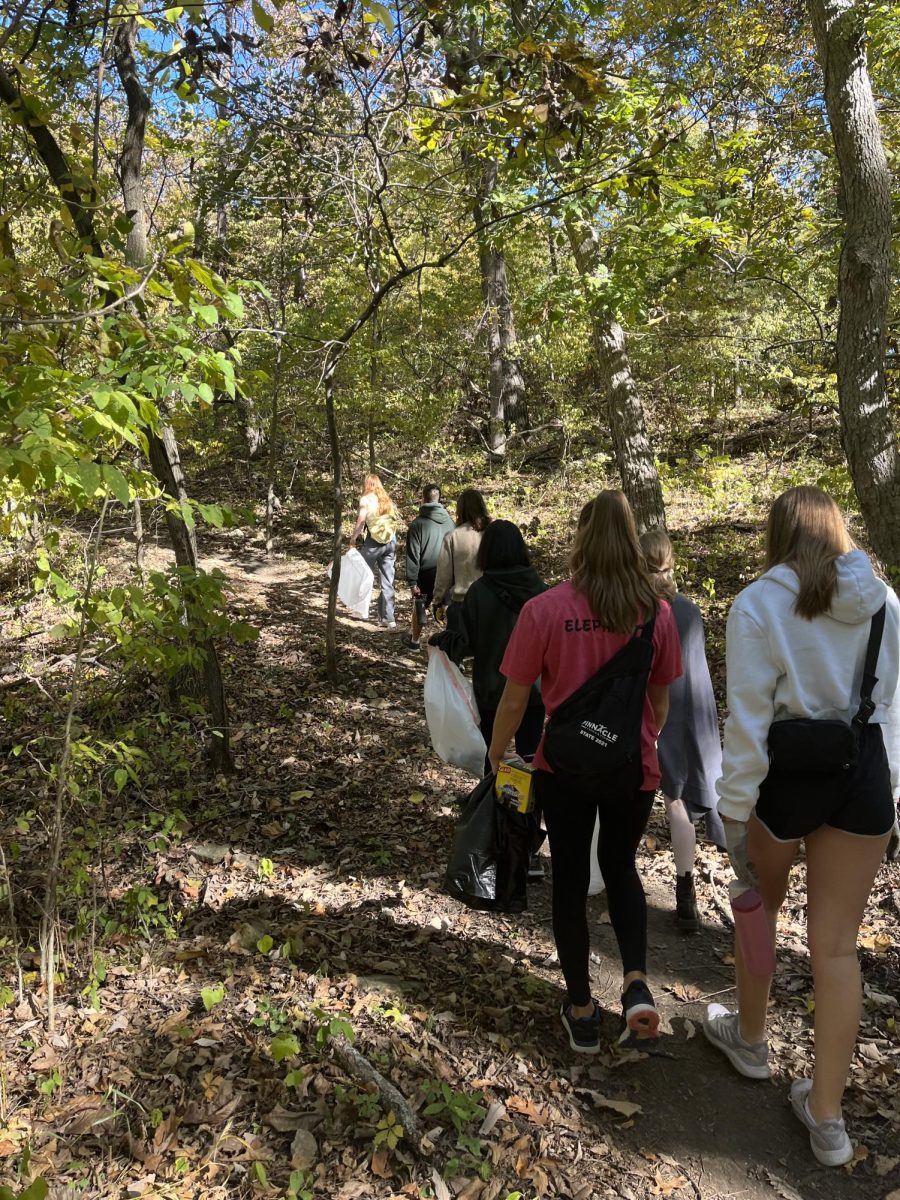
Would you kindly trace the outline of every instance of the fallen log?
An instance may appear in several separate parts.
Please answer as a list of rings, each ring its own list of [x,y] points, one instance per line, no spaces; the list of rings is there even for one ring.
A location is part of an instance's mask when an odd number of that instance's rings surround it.
[[[386,1111],[392,1111],[403,1128],[409,1148],[417,1157],[424,1157],[421,1146],[422,1130],[410,1104],[398,1089],[373,1066],[364,1055],[347,1042],[334,1040],[331,1045],[334,1057],[347,1072],[367,1084],[374,1085],[380,1094]]]

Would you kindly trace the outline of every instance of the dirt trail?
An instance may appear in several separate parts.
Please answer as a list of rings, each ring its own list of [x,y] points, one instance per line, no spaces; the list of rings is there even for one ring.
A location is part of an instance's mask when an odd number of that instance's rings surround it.
[[[730,933],[723,923],[726,863],[712,847],[702,847],[698,869],[703,931],[687,939],[673,927],[673,865],[660,809],[639,854],[649,902],[651,981],[665,1024],[658,1055],[603,1053],[586,1061],[572,1054],[558,1024],[561,982],[550,929],[550,881],[530,888],[530,911],[516,916],[474,912],[449,899],[441,885],[458,807],[473,781],[443,766],[432,753],[422,712],[423,659],[405,651],[396,635],[341,617],[338,632],[341,678],[334,688],[324,675],[325,568],[331,538],[312,531],[285,536],[287,556],[268,561],[240,529],[207,536],[206,566],[221,568],[231,583],[232,608],[260,629],[258,641],[223,648],[237,771],[228,779],[207,777],[175,738],[145,788],[125,791],[104,835],[110,840],[95,898],[101,912],[124,920],[98,942],[103,974],[91,979],[86,937],[74,943],[53,1035],[46,1032],[40,995],[0,1008],[0,1182],[14,1184],[23,1169],[51,1180],[51,1200],[70,1195],[222,1200],[281,1197],[303,1200],[539,1200],[543,1197],[700,1200],[882,1200],[900,1189],[897,1001],[899,884],[897,868],[883,874],[868,913],[860,945],[870,991],[846,1109],[860,1153],[852,1169],[818,1169],[785,1100],[790,1076],[808,1071],[811,1048],[811,991],[802,931],[802,870],[786,905],[771,1030],[776,1077],[770,1084],[744,1081],[705,1043],[698,1025],[708,999],[731,1000]],[[339,1051],[348,1030],[355,1048],[412,1103],[425,1138],[380,1146],[391,1111],[351,1073]],[[619,977],[614,941],[602,898],[591,900],[594,989],[605,1010],[610,1048],[617,1032]],[[43,841],[38,830],[21,842],[20,913],[40,891]],[[190,826],[180,833],[178,807]]]
[[[396,637],[342,618],[340,632],[344,694],[364,702],[356,722],[377,726],[379,735],[335,797],[331,816],[342,821],[348,799],[371,789],[384,807],[376,825],[381,870],[363,875],[351,837],[345,847],[369,903],[392,906],[401,887],[404,915],[428,934],[467,944],[489,998],[491,963],[504,983],[497,1006],[452,1015],[470,1027],[470,1081],[482,1075],[484,1061],[508,1033],[532,1080],[544,1085],[531,1102],[557,1103],[561,1083],[640,1104],[640,1113],[626,1123],[613,1113],[587,1109],[583,1114],[601,1152],[571,1172],[588,1194],[633,1197],[656,1195],[787,1200],[887,1195],[900,1181],[890,1157],[896,1147],[900,1113],[871,1098],[863,1058],[853,1069],[864,1090],[848,1094],[852,1133],[863,1144],[853,1170],[824,1171],[811,1159],[804,1134],[791,1116],[785,1095],[791,1076],[807,1072],[811,1049],[808,964],[793,925],[780,959],[773,1038],[776,1077],[768,1084],[740,1079],[704,1041],[698,1024],[710,996],[726,1003],[733,999],[729,933],[721,918],[727,864],[712,847],[703,847],[699,869],[703,932],[687,939],[672,926],[672,860],[658,809],[640,860],[648,892],[652,980],[667,1030],[658,1055],[619,1066],[578,1062],[562,1041],[557,1018],[559,976],[552,966],[553,947],[549,917],[550,882],[531,888],[530,911],[518,918],[468,912],[440,893],[440,879],[455,811],[448,797],[469,787],[464,777],[444,769],[430,756],[420,703],[424,663],[403,652]],[[321,633],[324,614],[323,553],[311,546],[312,555],[267,564],[252,553],[218,561],[247,601],[268,611],[259,657],[269,658],[268,643],[302,634],[306,646]],[[617,956],[601,899],[592,902],[595,954],[592,972],[612,1037],[618,1003]],[[389,965],[422,1004],[435,994],[424,980],[433,974],[434,949],[431,936],[401,942]],[[541,1003],[517,1014],[505,1001],[509,976],[526,967],[528,980],[542,979]],[[613,1145],[623,1152],[612,1174],[604,1168],[604,1153]],[[800,916],[801,894],[788,909],[789,922]],[[410,804],[416,790],[427,793],[421,807]],[[440,1007],[453,1009],[458,996],[446,996]],[[524,1181],[513,1174],[504,1185],[521,1187]]]

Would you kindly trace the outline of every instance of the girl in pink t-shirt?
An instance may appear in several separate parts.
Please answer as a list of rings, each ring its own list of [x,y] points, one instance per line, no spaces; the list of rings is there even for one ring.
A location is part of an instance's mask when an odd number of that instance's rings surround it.
[[[655,743],[668,711],[668,685],[681,674],[680,645],[670,606],[657,597],[643,558],[633,515],[622,491],[604,491],[582,511],[570,560],[570,579],[525,603],[500,667],[507,681],[496,717],[488,759],[495,771],[524,713],[532,685],[539,679],[548,716],[606,663],[654,616],[653,652],[641,727],[642,782],[628,794],[613,794],[598,783],[554,773],[539,747],[535,759],[535,790],[548,833],[553,875],[552,915],[554,936],[568,993],[561,1006],[561,1018],[573,1049],[586,1054],[599,1052],[600,1007],[591,995],[589,976],[589,936],[586,905],[590,875],[590,849],[595,821],[599,815],[598,861],[606,886],[610,920],[619,946],[623,969],[621,1043],[656,1039],[659,1017],[646,978],[646,900],[634,860],[660,778]]]

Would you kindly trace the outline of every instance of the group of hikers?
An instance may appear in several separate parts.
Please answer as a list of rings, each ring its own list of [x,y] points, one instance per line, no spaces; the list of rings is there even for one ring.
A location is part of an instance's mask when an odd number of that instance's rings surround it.
[[[739,593],[728,615],[726,638],[727,717],[722,748],[700,610],[676,589],[672,543],[661,528],[640,535],[625,494],[607,489],[583,507],[574,531],[567,580],[549,589],[533,568],[522,533],[513,522],[491,518],[480,492],[468,488],[458,497],[455,523],[441,503],[438,485],[429,484],[407,537],[407,579],[416,603],[407,645],[417,648],[427,605],[446,609],[446,628],[430,638],[455,662],[472,659],[472,678],[486,751],[486,771],[496,771],[512,743],[533,769],[533,784],[551,855],[553,932],[566,990],[559,1014],[573,1051],[590,1054],[600,1051],[601,1010],[590,989],[587,903],[594,827],[599,818],[597,852],[623,971],[620,1043],[650,1047],[657,1037],[660,1019],[647,979],[647,904],[635,859],[658,790],[664,796],[676,867],[675,915],[685,932],[700,926],[694,890],[695,822],[705,814],[709,837],[727,850],[737,881],[761,894],[772,947],[792,865],[804,847],[807,876],[807,936],[815,993],[815,1059],[812,1077],[793,1080],[789,1098],[820,1164],[841,1166],[854,1156],[842,1117],[842,1099],[858,1033],[862,995],[856,936],[895,822],[900,781],[900,603],[850,536],[834,499],[815,487],[793,487],[774,500],[767,522],[765,571]],[[639,712],[640,750],[635,774],[612,781],[546,757],[547,733],[570,699],[642,641],[651,645]],[[737,1008],[709,1005],[703,1033],[739,1073],[753,1080],[770,1078],[766,1024],[772,975],[751,971],[738,938],[735,948]],[[360,552],[380,578],[379,621],[396,629],[393,583],[398,515],[377,476],[367,477],[350,543],[367,531]],[[595,721],[596,737],[617,737]]]

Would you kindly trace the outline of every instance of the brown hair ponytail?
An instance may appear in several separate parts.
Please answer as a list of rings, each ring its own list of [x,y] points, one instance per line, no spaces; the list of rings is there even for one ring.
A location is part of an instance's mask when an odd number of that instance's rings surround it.
[[[837,559],[854,547],[847,531],[839,508],[831,496],[816,487],[802,486],[788,489],[774,501],[768,519],[766,535],[766,570],[782,562],[791,567],[798,577],[799,590],[794,607],[796,614],[809,620],[830,610],[837,586]]]
[[[657,596],[647,571],[632,511],[623,491],[605,490],[586,506],[581,515],[570,559],[571,582],[587,599],[594,615],[607,630],[624,634],[630,633],[639,619],[648,617],[656,611]]]
[[[654,528],[641,535],[640,544],[653,585],[657,593],[670,601],[677,593],[677,587],[674,578],[674,554],[672,544],[666,532],[660,528]]]

